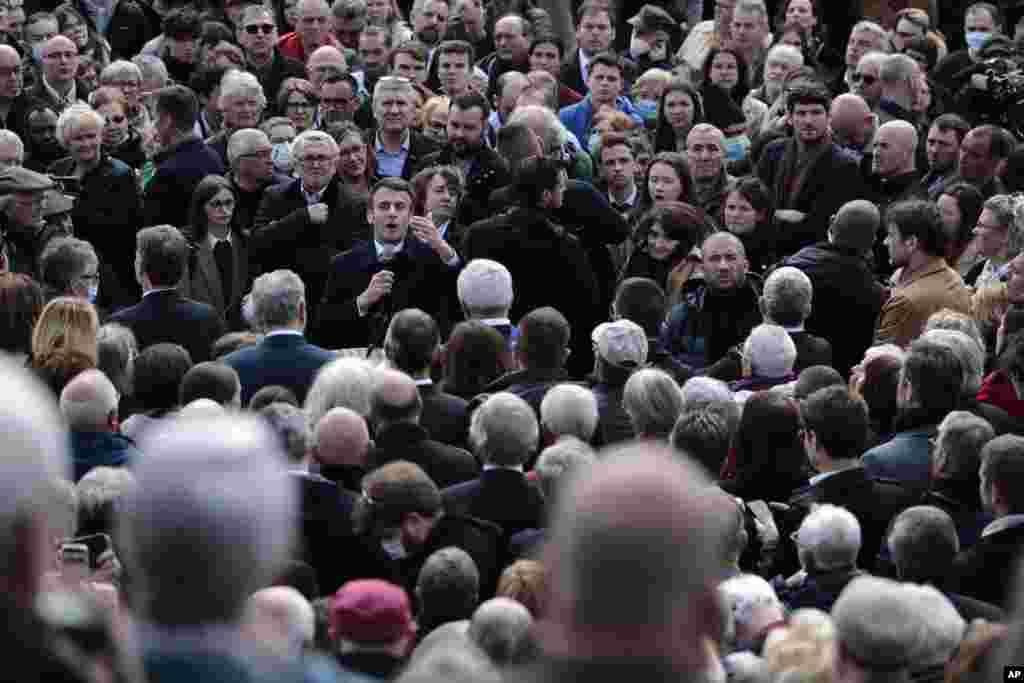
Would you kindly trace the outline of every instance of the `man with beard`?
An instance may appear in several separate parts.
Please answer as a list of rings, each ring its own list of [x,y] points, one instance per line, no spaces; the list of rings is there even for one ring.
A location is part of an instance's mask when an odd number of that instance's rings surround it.
[[[207,145],[219,155],[223,161],[227,162],[227,147],[229,138],[234,132],[242,129],[258,127],[266,104],[266,99],[262,87],[256,77],[250,73],[230,69],[221,80],[219,107],[222,117],[222,130],[207,140]]]
[[[388,65],[388,57],[391,45],[391,32],[388,28],[372,24],[365,26],[359,36],[357,53],[362,66],[364,88],[369,92],[373,92],[378,79],[387,73]]]
[[[420,166],[421,159],[437,150],[437,144],[413,129],[412,125],[415,112],[415,92],[412,84],[399,78],[387,78],[378,82],[373,93],[373,109],[376,122],[374,141],[377,162],[376,175],[380,177],[399,177],[409,180],[412,175],[412,169]]]
[[[932,200],[936,199],[955,176],[960,145],[970,129],[969,124],[957,114],[945,113],[935,119],[928,131],[926,142],[926,153],[929,169],[920,182]]]
[[[436,165],[453,165],[462,170],[466,178],[466,192],[455,220],[458,224],[469,225],[490,215],[489,198],[494,190],[509,184],[510,178],[503,161],[499,155],[484,144],[483,134],[491,109],[486,99],[481,95],[473,93],[452,98],[447,125],[447,141],[444,148],[423,158],[422,164],[416,171]]]
[[[397,178],[385,178],[377,183],[371,192],[366,216],[373,229],[373,239],[359,242],[350,250],[335,257],[331,262],[318,316],[319,324],[317,338],[322,346],[333,348],[376,346],[381,344],[392,314],[408,308],[419,308],[438,319],[448,320],[453,302],[447,293],[453,291],[460,257],[449,245],[437,236],[437,229],[428,219],[412,215],[413,190],[408,182]]]
[[[909,200],[892,205],[884,217],[888,233],[885,241],[892,265],[898,268],[889,300],[882,306],[875,338],[876,344],[891,343],[905,347],[922,333],[929,316],[942,309],[947,308],[970,314],[970,294],[959,275],[946,264],[944,256],[946,237],[940,213],[934,203],[918,200]]]
[[[253,271],[262,272],[283,268],[296,272],[307,286],[307,301],[320,301],[332,258],[367,236],[361,227],[364,223],[351,220],[349,193],[343,191],[337,176],[339,152],[337,142],[324,131],[309,130],[296,137],[291,148],[298,178],[266,190],[255,220],[251,244],[251,259],[260,266]]]
[[[774,219],[782,225],[781,234],[785,235],[778,247],[779,253],[788,254],[822,239],[829,219],[846,202],[863,195],[863,184],[857,160],[833,142],[829,128],[829,113],[831,97],[823,85],[809,84],[794,87],[787,100],[786,108],[795,137],[773,141],[766,146],[757,165],[757,175],[773,193],[777,208]]]
[[[515,298],[510,318],[514,320],[541,306],[552,306],[569,320],[571,332],[570,376],[581,376],[593,368],[592,343],[588,334],[602,318],[607,309],[599,304],[603,299],[598,282],[585,248],[579,239],[551,220],[553,213],[562,207],[567,184],[567,176],[560,163],[548,158],[536,156],[527,158],[518,166],[514,187],[518,205],[509,212],[471,225],[463,241],[463,255],[466,262],[479,258],[493,259],[506,266],[512,275]]]
[[[276,48],[278,34],[273,11],[263,5],[248,5],[245,10],[242,20],[237,32],[238,40],[244,51],[247,70],[256,76],[263,88],[264,93],[269,93],[272,98],[278,93],[281,84],[286,78],[295,77],[302,78],[305,74],[303,64],[285,57]]]

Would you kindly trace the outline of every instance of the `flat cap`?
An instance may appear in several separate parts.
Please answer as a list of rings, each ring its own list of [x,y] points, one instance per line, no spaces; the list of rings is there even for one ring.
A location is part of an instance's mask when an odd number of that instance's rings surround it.
[[[48,190],[54,187],[55,183],[47,176],[19,166],[10,166],[0,170],[0,194],[8,194],[16,192],[32,192]]]
[[[650,4],[646,4],[641,7],[639,12],[626,22],[636,27],[638,33],[644,34],[659,31],[669,31],[677,27],[678,23],[672,16],[662,8]]]

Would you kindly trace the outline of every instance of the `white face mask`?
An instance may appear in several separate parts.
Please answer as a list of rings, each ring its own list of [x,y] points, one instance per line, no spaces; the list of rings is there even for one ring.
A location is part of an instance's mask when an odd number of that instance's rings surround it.
[[[92,284],[88,286],[86,298],[90,303],[95,304],[98,294],[99,284]]]
[[[282,173],[290,173],[292,169],[292,163],[290,151],[290,143],[286,142],[272,144],[272,159],[275,170]]]

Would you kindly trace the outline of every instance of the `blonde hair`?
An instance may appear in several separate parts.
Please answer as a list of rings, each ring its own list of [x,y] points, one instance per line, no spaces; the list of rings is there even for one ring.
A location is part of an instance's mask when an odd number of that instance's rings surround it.
[[[427,100],[420,109],[418,124],[421,130],[427,127],[434,112],[442,106],[450,108],[451,101],[449,97],[445,96],[434,96]]]
[[[836,646],[836,636],[835,629],[829,616],[817,610],[804,609],[795,611],[788,626],[770,631],[764,646],[763,655],[772,673],[777,676],[795,670],[801,673],[799,680],[803,683],[831,683],[833,654]]]
[[[528,609],[534,619],[542,619],[546,614],[547,600],[546,600],[548,577],[546,567],[539,561],[521,559],[508,566],[501,574],[495,596],[509,598],[518,602]]]
[[[55,353],[77,352],[89,358],[95,365],[98,361],[98,351],[97,338],[99,323],[96,309],[86,300],[74,297],[59,297],[54,299],[45,306],[34,328],[32,339],[32,353],[34,357],[39,358]]]

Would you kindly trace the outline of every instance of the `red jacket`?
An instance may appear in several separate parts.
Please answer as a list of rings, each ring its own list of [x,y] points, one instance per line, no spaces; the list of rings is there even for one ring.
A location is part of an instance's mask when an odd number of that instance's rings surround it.
[[[989,403],[1004,409],[1014,418],[1024,418],[1024,400],[1019,398],[1011,380],[1003,371],[999,370],[988,375],[984,380],[982,386],[977,395],[978,401]]]
[[[293,31],[282,36],[277,43],[277,47],[281,55],[295,60],[305,65],[308,57],[300,35]],[[343,48],[336,38],[333,34],[327,33],[328,41],[326,44],[333,46],[344,52]]]

